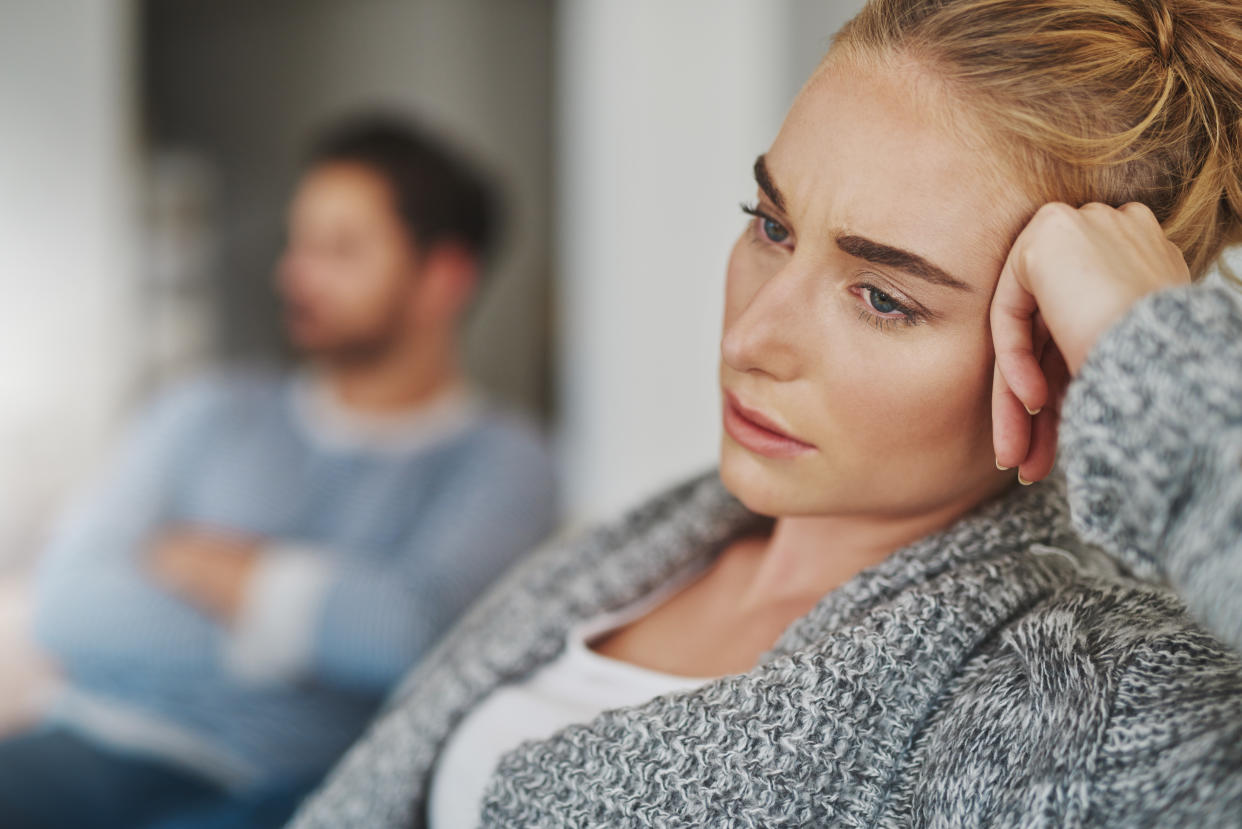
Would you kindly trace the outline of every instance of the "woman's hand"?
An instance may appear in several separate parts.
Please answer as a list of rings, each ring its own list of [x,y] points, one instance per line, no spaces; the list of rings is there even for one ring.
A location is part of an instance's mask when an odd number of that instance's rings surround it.
[[[1168,240],[1153,213],[1144,205],[1130,202],[1117,209],[1096,202],[1077,209],[1062,203],[1049,203],[1040,208],[1015,241],[1000,276],[989,317],[996,357],[992,403],[993,438],[998,468],[1018,467],[1021,483],[1035,482],[1048,474],[1054,462],[1061,401],[1070,378],[1078,372],[1097,339],[1142,296],[1160,289],[1190,281],[1188,268],[1180,250]]]

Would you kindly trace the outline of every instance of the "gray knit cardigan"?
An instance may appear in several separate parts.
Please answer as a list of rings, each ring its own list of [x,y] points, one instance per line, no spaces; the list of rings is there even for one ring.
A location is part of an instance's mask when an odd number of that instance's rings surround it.
[[[754,670],[597,717],[509,751],[492,777],[479,820],[486,827],[908,827],[1242,826],[1242,545],[1242,307],[1228,288],[1193,286],[1148,296],[1101,339],[1070,389],[1061,433],[1064,480],[1015,489],[935,535],[919,540],[825,596],[811,612],[792,624]],[[383,714],[294,818],[296,829],[425,827],[425,797],[437,755],[455,725],[495,687],[527,676],[559,654],[571,625],[642,597],[683,566],[713,557],[729,540],[764,524],[729,495],[714,472],[659,496],[612,525],[540,550],[512,571],[408,678]]]

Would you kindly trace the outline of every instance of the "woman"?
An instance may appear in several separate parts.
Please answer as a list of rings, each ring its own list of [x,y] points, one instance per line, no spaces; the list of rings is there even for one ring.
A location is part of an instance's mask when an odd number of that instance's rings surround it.
[[[719,471],[661,495],[614,525],[535,555],[509,575],[412,676],[381,719],[301,812],[295,826],[691,826],[1236,825],[1242,818],[1242,614],[1233,602],[1242,574],[1242,306],[1230,288],[1191,285],[1242,228],[1242,17],[1233,3],[1197,0],[874,0],[840,35],[755,168],[759,196],[729,264],[720,375],[724,432]],[[1068,488],[1049,476],[1059,433]],[[1142,580],[1165,576],[1182,596]]]

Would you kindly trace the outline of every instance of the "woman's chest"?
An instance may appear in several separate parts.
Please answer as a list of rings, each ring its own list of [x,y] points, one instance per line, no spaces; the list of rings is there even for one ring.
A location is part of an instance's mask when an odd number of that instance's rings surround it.
[[[664,673],[688,677],[721,676],[752,670],[792,623],[806,614],[820,597],[811,596],[778,601],[754,602],[749,592],[757,569],[746,540],[725,550],[705,573],[645,615],[591,643],[591,648],[600,655]]]

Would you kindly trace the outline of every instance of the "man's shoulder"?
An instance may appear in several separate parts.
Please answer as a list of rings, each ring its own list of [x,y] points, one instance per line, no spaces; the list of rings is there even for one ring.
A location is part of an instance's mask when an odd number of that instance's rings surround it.
[[[548,438],[532,417],[515,409],[507,408],[488,402],[478,403],[474,417],[455,443],[471,453],[497,461],[552,465],[552,451]]]
[[[216,366],[171,379],[161,385],[154,398],[156,407],[227,407],[262,400],[271,400],[285,394],[290,380],[289,375],[273,367],[262,365],[240,365],[236,366]]]

